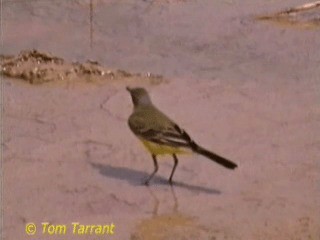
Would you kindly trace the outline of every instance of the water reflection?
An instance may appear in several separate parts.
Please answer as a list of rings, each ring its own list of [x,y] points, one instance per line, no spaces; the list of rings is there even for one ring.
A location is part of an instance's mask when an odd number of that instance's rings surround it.
[[[153,187],[147,187],[147,191],[150,193],[153,204],[153,208],[151,217],[145,219],[139,222],[135,228],[135,232],[131,234],[131,239],[151,239],[155,240],[174,239],[204,239],[200,236],[207,236],[210,234],[208,229],[197,222],[196,218],[183,213],[178,210],[179,205],[178,203],[178,199],[175,193],[174,187],[170,187],[170,191],[165,192],[161,192],[161,195],[157,191],[153,191]],[[160,196],[157,196],[158,193]]]
[[[93,44],[93,0],[90,0],[90,48],[92,52]]]
[[[160,201],[156,194],[156,193],[151,187],[147,187],[147,190],[150,194],[153,200],[153,205],[152,216],[155,217],[159,215],[159,211]],[[170,191],[171,199],[173,203],[173,208],[172,206],[171,214],[177,214],[178,212],[178,199],[175,193],[174,188],[174,187],[170,185]]]

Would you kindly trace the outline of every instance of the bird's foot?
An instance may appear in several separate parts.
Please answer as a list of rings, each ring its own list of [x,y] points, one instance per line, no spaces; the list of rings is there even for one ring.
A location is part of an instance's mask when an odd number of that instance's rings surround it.
[[[148,179],[144,181],[141,183],[146,186],[149,186],[149,179]]]

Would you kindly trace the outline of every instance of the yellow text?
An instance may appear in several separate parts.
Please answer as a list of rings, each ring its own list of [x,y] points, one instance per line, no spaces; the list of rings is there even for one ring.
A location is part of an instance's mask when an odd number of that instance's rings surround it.
[[[115,226],[113,223],[109,225],[84,225],[77,222],[73,222],[72,224],[73,228],[73,234],[78,235],[102,235],[106,234],[113,235]]]
[[[67,228],[66,225],[54,225],[47,222],[43,222],[42,225],[42,232],[43,234],[56,235],[65,235],[66,233]]]

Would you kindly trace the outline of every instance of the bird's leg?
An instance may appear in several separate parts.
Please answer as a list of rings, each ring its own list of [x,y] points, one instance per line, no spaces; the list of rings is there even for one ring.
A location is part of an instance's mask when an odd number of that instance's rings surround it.
[[[174,161],[174,165],[169,179],[169,183],[172,184],[173,183],[172,180],[175,170],[178,164],[178,159],[176,155],[176,154],[171,155],[173,156]]]
[[[158,165],[156,157],[156,155],[152,154],[152,156],[154,164],[154,171],[152,173],[144,183],[145,185],[149,185],[149,181],[152,179],[158,170]]]

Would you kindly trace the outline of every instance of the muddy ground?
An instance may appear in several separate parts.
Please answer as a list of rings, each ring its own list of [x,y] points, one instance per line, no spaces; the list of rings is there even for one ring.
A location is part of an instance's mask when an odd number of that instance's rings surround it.
[[[318,240],[320,235],[320,161],[320,116],[319,105],[320,59],[319,8],[298,12],[292,9],[306,2],[300,1],[173,1],[61,1],[3,1],[2,20],[3,32],[1,54],[2,91],[4,107],[2,119],[3,137],[2,153],[3,157],[3,239],[156,239],[214,239],[245,240],[249,239]],[[181,156],[172,187],[166,183],[174,161],[169,157],[161,157],[159,173],[148,187],[141,184],[153,168],[152,159],[130,131],[126,121],[132,110],[132,103],[125,86],[142,86],[148,89],[155,104],[184,128],[200,144],[236,162],[240,166],[234,171],[227,170],[198,155]],[[73,234],[72,222],[89,225],[115,225],[114,233],[105,235]],[[66,226],[66,233],[43,233],[43,222],[48,222],[52,228],[62,225]],[[26,227],[27,223],[35,223],[37,228],[35,235],[27,236]]]

